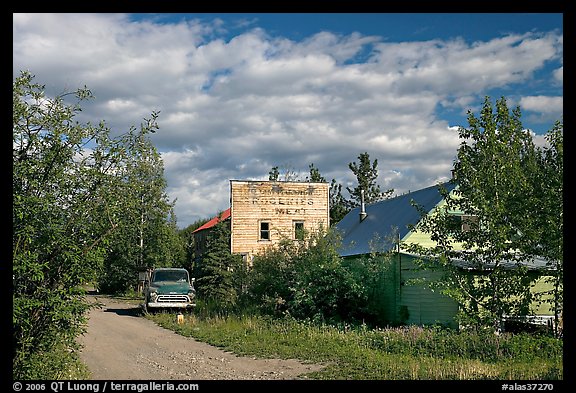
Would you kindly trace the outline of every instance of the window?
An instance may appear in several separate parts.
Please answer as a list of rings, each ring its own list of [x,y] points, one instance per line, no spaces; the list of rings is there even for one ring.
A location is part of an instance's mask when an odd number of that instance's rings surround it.
[[[461,217],[461,228],[463,232],[468,232],[471,230],[476,228],[478,224],[478,218],[477,216],[469,215],[464,215],[462,216]]]
[[[297,240],[304,240],[305,238],[304,222],[302,221],[293,221],[294,233],[294,239]]]
[[[156,271],[154,274],[153,281],[166,281],[183,282],[188,281],[188,273],[185,271],[173,270],[175,271]]]
[[[454,214],[449,216],[449,225],[451,232],[468,232],[476,228],[478,224],[478,217],[473,215]]]
[[[270,223],[268,222],[260,222],[260,235],[259,239],[262,240],[270,240]]]

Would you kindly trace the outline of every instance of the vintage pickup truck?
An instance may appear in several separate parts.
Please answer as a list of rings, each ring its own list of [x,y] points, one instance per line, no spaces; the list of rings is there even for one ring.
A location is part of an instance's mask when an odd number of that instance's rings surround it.
[[[195,301],[195,297],[194,278],[191,281],[187,270],[183,268],[155,268],[150,275],[150,280],[144,289],[144,302],[143,306],[145,311],[149,312],[153,310],[170,309],[176,309],[180,310],[187,309],[192,309],[196,306]]]

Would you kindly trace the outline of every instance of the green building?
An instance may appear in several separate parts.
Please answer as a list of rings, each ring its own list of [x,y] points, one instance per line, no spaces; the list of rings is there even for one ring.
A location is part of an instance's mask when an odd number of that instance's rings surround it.
[[[369,255],[381,259],[381,263],[388,265],[378,282],[378,301],[374,306],[383,320],[390,324],[440,325],[457,328],[456,316],[460,306],[451,298],[431,289],[426,283],[441,278],[441,271],[423,270],[418,268],[417,261],[422,257],[410,253],[397,245],[413,243],[424,246],[428,245],[432,246],[433,242],[428,234],[412,230],[421,219],[420,213],[413,204],[420,206],[429,214],[445,203],[439,190],[440,185],[451,193],[457,186],[452,182],[447,182],[367,205],[363,205],[351,210],[335,227],[342,233],[342,245],[339,253],[351,265],[360,258],[364,258]],[[548,306],[534,303],[532,312],[540,318],[549,321],[554,314]],[[541,270],[547,268],[545,259],[535,259],[524,264],[537,276],[541,276]],[[541,277],[531,290],[542,291],[550,289],[549,285]],[[452,262],[464,271],[475,274],[475,270],[463,261],[455,260]],[[460,218],[464,226],[467,218],[455,211],[454,216]],[[509,267],[518,266],[511,262]]]

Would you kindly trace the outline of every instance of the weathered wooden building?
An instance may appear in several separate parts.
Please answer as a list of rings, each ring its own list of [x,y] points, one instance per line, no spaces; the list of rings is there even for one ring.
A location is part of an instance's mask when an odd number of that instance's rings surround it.
[[[231,233],[230,245],[232,253],[242,254],[247,262],[251,262],[253,256],[257,254],[267,247],[283,239],[300,240],[306,234],[320,229],[329,227],[329,184],[324,182],[255,181],[249,180],[230,180],[230,208],[213,218],[193,232],[196,245],[196,258],[200,257],[205,248],[206,239],[210,229],[220,221],[225,221],[229,222]]]
[[[312,232],[322,228],[327,229],[329,225],[329,184],[322,182],[255,181],[231,180],[230,184],[231,222],[231,252],[245,255],[248,261],[265,248],[283,239],[299,240],[307,232]]]

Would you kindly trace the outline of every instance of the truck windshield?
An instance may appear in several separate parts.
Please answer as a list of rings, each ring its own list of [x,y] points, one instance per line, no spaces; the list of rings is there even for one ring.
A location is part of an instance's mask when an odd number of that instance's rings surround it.
[[[158,271],[156,272],[155,272],[153,281],[177,281],[184,282],[188,281],[188,276],[186,272],[182,271]]]

